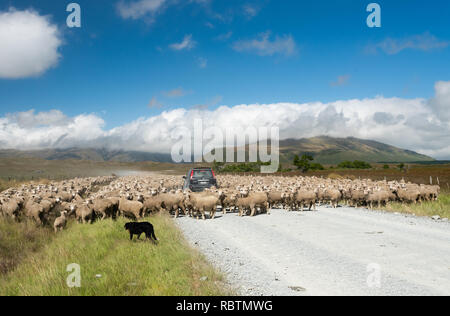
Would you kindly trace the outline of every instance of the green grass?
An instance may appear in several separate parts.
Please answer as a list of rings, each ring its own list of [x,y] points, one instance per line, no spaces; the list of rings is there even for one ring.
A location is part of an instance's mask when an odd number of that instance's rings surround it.
[[[439,196],[438,201],[426,202],[421,203],[417,204],[407,204],[403,205],[400,203],[390,203],[387,207],[383,208],[388,211],[404,213],[410,214],[414,214],[418,216],[431,216],[438,215],[442,218],[450,218],[450,193],[444,193]]]
[[[14,271],[7,274],[0,281],[0,295],[19,295],[58,296],[73,295],[77,296],[92,295],[96,296],[103,295],[149,295],[175,296],[180,295],[194,296],[203,295],[228,295],[232,294],[223,281],[223,277],[207,262],[203,256],[189,246],[180,232],[169,217],[157,215],[149,219],[155,227],[157,237],[160,241],[158,245],[142,241],[130,242],[128,233],[123,229],[126,219],[107,220],[89,225],[71,224],[69,228],[56,237],[38,253],[25,259]],[[65,284],[70,272],[66,272],[66,266],[74,262],[81,266],[81,288],[70,288]],[[201,277],[207,277],[206,281],[201,281]],[[101,279],[95,276],[101,274]]]

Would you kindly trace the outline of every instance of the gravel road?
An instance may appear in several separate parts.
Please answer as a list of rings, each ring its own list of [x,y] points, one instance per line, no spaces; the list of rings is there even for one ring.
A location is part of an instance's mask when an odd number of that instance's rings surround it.
[[[175,220],[190,242],[202,252],[212,263],[226,274],[230,284],[239,290],[242,295],[265,295],[269,296],[288,295],[450,295],[450,223],[404,215],[350,208],[333,209],[321,206],[317,212],[287,212],[283,210],[273,210],[272,214],[241,218],[234,214],[220,215],[215,220],[199,221],[186,217]]]

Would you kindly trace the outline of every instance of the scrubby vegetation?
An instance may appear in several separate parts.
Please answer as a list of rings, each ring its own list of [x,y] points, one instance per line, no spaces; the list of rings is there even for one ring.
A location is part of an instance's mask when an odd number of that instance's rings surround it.
[[[402,204],[397,202],[391,203],[384,208],[385,210],[395,212],[411,214],[414,214],[418,216],[433,216],[437,215],[443,218],[450,218],[450,193],[444,193],[439,196],[438,201],[433,201],[425,202],[418,204]]]
[[[372,167],[369,163],[362,161],[356,160],[352,162],[350,161],[344,161],[338,164],[337,167],[337,168],[342,169],[371,169]]]
[[[302,172],[305,173],[311,170],[325,170],[325,169],[321,164],[311,162],[314,160],[313,156],[306,154],[305,154],[300,157],[297,154],[294,158],[293,164]]]
[[[264,163],[259,161],[259,162],[237,163],[232,163],[228,164],[224,163],[216,162],[213,163],[213,168],[216,172],[221,173],[232,173],[253,172],[260,172],[261,168],[261,166],[266,166],[270,165],[270,161],[269,163]]]
[[[35,223],[30,221],[26,221],[19,223],[16,222],[11,219],[0,217],[0,277],[5,274],[13,270],[27,257],[34,254],[43,248],[46,244],[52,240],[53,234],[52,230],[44,228],[37,227]]]

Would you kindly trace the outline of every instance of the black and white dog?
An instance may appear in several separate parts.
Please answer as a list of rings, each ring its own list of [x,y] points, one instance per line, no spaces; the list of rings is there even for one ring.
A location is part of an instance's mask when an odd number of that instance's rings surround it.
[[[152,224],[148,222],[129,222],[131,223],[126,223],[124,227],[130,234],[130,240],[133,240],[134,235],[137,235],[139,240],[141,235],[144,233],[146,237],[146,239],[148,239],[154,243],[158,241],[158,240],[155,235],[154,228]]]

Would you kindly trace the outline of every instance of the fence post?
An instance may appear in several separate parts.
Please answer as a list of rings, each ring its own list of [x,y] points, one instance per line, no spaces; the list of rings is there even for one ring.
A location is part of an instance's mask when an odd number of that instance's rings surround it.
[[[433,183],[432,176],[430,176],[430,185],[434,184]]]
[[[438,177],[436,178],[437,182],[437,185],[440,185],[440,182]]]

